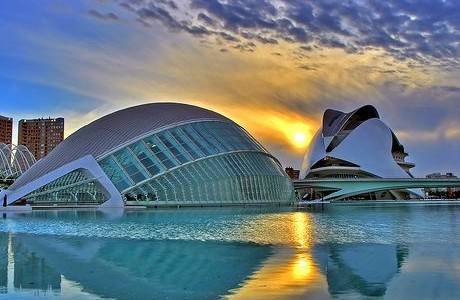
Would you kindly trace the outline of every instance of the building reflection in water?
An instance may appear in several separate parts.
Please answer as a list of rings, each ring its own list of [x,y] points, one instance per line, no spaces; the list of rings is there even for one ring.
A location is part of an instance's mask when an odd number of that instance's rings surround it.
[[[234,288],[248,276],[260,268],[260,264],[272,254],[272,247],[252,244],[191,241],[154,241],[107,239],[94,239],[71,237],[24,235],[25,234],[9,235],[0,232],[1,265],[0,284],[2,293],[17,293],[28,290],[35,294],[69,292],[64,290],[63,280],[79,287],[79,293],[101,297],[124,299],[176,298],[203,299],[216,298]],[[9,256],[14,258],[11,263],[4,259]],[[13,272],[7,270],[13,266]]]
[[[38,256],[33,252],[31,252],[20,243],[15,243],[15,237],[11,234],[7,234],[1,233],[0,238],[0,293],[6,294],[14,290],[34,290],[39,294],[54,293],[60,291],[61,283],[61,274],[48,265],[46,259]]]
[[[61,282],[61,274],[47,264],[46,258],[37,256],[37,254],[31,251],[21,243],[13,243],[14,238],[10,236],[9,245],[13,248],[9,250],[10,259],[13,259],[14,269],[14,287],[17,289],[34,289],[46,292],[47,291],[60,290]]]
[[[286,223],[277,228],[268,217],[258,225],[275,230],[282,229],[289,242],[275,245],[265,245],[250,243],[186,240],[150,240],[76,237],[72,236],[16,234],[0,233],[0,293],[11,293],[30,291],[35,294],[53,293],[58,295],[69,294],[70,289],[77,295],[123,299],[168,298],[208,299],[226,295],[230,298],[245,299],[251,298],[276,299],[301,298],[328,299],[336,295],[369,296],[384,296],[390,282],[399,271],[408,255],[408,248],[399,245],[350,243],[344,244],[315,244],[315,226],[311,214],[303,212],[286,214]]]
[[[6,234],[0,234],[0,293],[4,295],[7,291],[8,275],[8,235]]]
[[[311,219],[311,214],[298,212],[291,215],[292,230],[291,234],[293,247],[277,247],[275,253],[263,263],[262,267],[237,289],[233,290],[231,294],[232,298],[242,299],[263,297],[265,299],[288,299],[297,298],[328,299],[332,296],[347,294],[355,296],[383,296],[390,281],[399,271],[408,254],[408,248],[398,245],[376,244],[314,244],[314,225]]]
[[[321,271],[327,278],[328,288],[331,295],[337,295],[350,293],[365,296],[384,296],[388,285],[395,275],[399,273],[402,266],[408,255],[408,248],[404,246],[387,244],[333,244],[331,245],[318,245],[313,252],[316,260],[320,265]]]

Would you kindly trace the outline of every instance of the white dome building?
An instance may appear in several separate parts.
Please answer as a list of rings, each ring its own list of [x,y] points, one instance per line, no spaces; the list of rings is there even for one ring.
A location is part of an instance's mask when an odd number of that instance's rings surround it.
[[[350,178],[364,178],[368,177],[385,178],[412,178],[410,171],[415,165],[404,160],[408,155],[392,130],[381,120],[377,111],[373,106],[367,105],[348,113],[330,109],[325,111],[323,118],[323,126],[318,130],[311,143],[302,165],[301,179]],[[374,199],[407,197],[408,191],[375,192]]]
[[[193,206],[288,203],[293,199],[293,186],[278,161],[245,130],[229,119],[215,112],[194,106],[175,103],[152,103],[128,108],[105,116],[81,128],[62,142],[47,156],[37,162],[0,195],[7,193],[9,205],[21,199],[32,205],[94,205],[110,207],[123,206],[125,202],[132,205],[159,206]]]

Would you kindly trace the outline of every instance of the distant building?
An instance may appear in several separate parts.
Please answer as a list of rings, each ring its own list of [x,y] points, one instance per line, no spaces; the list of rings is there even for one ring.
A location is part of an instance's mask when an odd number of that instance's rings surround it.
[[[300,170],[297,170],[291,167],[287,167],[286,169],[285,167],[285,171],[288,176],[293,180],[298,180],[300,176]]]
[[[8,117],[0,116],[0,143],[3,143],[8,145],[12,144],[12,135],[13,119]]]
[[[20,120],[19,123],[18,144],[26,146],[32,153],[37,160],[41,159],[50,153],[64,138],[64,118],[51,118],[45,119],[41,118],[41,119]]]
[[[424,189],[425,193],[429,196],[434,197],[451,198],[455,198],[458,190],[458,188],[452,187],[447,187],[445,188],[428,188]],[[453,179],[458,178],[457,176],[450,172],[443,174],[439,172],[437,172],[426,175],[426,178],[435,179]]]
[[[366,178],[412,178],[410,171],[416,164],[406,161],[408,154],[391,128],[381,120],[376,108],[370,105],[366,105],[348,113],[330,109],[324,112],[322,125],[314,137],[305,156],[301,173],[301,179],[343,179]],[[418,193],[410,190],[393,190],[387,191],[368,193],[356,195],[355,199],[374,199],[378,200],[395,199],[407,199],[413,197],[419,197]],[[324,195],[333,191],[321,191],[322,195]]]
[[[439,172],[435,172],[437,173],[434,173],[426,175],[426,178],[441,179],[458,178],[457,176],[450,172],[443,174]]]

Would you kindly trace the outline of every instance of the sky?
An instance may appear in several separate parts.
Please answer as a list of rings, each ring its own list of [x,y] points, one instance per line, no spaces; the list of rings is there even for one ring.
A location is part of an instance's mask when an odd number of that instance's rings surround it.
[[[244,127],[286,166],[299,167],[311,139],[320,126],[323,112],[328,108],[351,111],[365,104],[374,104],[383,119],[395,132],[409,154],[408,160],[417,163],[413,173],[419,177],[433,171],[460,173],[460,6],[459,1],[425,0],[373,1],[357,0],[332,1],[274,0],[152,0],[34,1],[0,1],[0,115],[12,116],[16,123],[20,118],[53,117],[63,116],[66,120],[66,136],[88,123],[108,113],[137,104],[166,101],[187,103],[211,109],[229,117]]]

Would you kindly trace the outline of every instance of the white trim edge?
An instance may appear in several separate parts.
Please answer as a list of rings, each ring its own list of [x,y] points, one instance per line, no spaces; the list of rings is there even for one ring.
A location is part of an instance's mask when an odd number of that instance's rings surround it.
[[[38,178],[15,190],[2,190],[0,193],[0,198],[3,199],[4,195],[7,194],[7,204],[9,205],[34,191],[71,172],[78,169],[82,169],[89,173],[94,178],[95,178],[102,188],[103,191],[108,200],[98,206],[100,207],[109,208],[120,207],[124,207],[124,202],[120,193],[106,175],[103,170],[92,155],[87,155],[58,168],[47,174]]]

